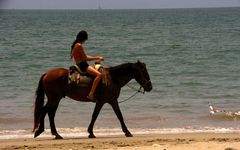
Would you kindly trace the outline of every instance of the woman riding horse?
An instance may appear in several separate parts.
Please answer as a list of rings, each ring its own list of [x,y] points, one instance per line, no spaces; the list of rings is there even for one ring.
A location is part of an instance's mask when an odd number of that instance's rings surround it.
[[[103,61],[104,59],[103,57],[99,56],[91,56],[86,54],[84,49],[83,45],[88,38],[88,35],[86,31],[83,30],[78,33],[78,34],[75,41],[73,43],[71,49],[72,47],[71,54],[71,59],[74,58],[75,62],[82,72],[86,72],[90,74],[91,75],[95,76],[95,78],[93,82],[93,84],[88,96],[87,97],[90,101],[94,101],[94,94],[97,87],[101,79],[101,73],[87,63],[87,61],[95,60],[99,61]]]
[[[34,137],[39,136],[44,130],[44,120],[47,113],[49,115],[49,119],[51,130],[52,135],[55,135],[56,140],[62,138],[58,133],[56,129],[54,120],[55,116],[60,100],[66,96],[72,99],[79,101],[83,101],[88,94],[91,89],[91,82],[86,86],[74,86],[68,83],[69,70],[62,68],[56,68],[45,73],[41,76],[36,92],[36,96],[34,112],[34,129],[33,127]],[[96,89],[95,98],[97,99],[93,114],[92,115],[92,119],[90,123],[88,128],[89,138],[95,138],[93,131],[94,124],[98,116],[100,111],[105,103],[107,103],[111,105],[121,124],[122,130],[128,138],[132,136],[132,135],[125,124],[121,111],[119,107],[118,98],[120,94],[121,88],[127,84],[130,80],[135,79],[140,85],[144,90],[148,92],[152,90],[152,84],[145,64],[139,61],[136,63],[127,63],[112,67],[107,68],[111,77],[110,85],[106,86],[104,84],[100,83]],[[44,101],[45,93],[47,97],[47,101],[44,106]],[[81,42],[78,46],[80,47]]]

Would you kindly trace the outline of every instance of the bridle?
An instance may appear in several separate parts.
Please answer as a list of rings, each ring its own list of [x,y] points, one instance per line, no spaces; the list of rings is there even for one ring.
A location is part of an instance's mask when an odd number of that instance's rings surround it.
[[[143,85],[144,86],[140,85],[141,86],[139,87],[144,89],[143,93],[144,95],[145,91],[144,87],[149,83],[151,83],[151,80],[147,80]]]
[[[125,102],[129,100],[133,97],[138,93],[146,94],[145,93],[145,89],[144,88],[147,84],[151,83],[151,82],[150,78],[149,80],[144,80],[146,79],[142,80],[142,83],[144,84],[140,84],[140,87],[138,89],[129,85],[128,83],[127,86],[131,89],[135,90],[135,92],[129,97],[124,100],[123,100],[118,103],[122,103]],[[146,83],[143,83],[144,82]]]

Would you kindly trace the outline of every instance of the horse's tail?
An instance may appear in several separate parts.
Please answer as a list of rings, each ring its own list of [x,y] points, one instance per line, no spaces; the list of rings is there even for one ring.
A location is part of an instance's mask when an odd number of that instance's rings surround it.
[[[43,79],[45,75],[46,74],[43,74],[40,79],[39,82],[36,92],[35,104],[34,113],[34,123],[33,132],[38,128],[40,120],[40,117],[44,103],[44,95],[45,97],[44,93],[45,94],[43,86]]]

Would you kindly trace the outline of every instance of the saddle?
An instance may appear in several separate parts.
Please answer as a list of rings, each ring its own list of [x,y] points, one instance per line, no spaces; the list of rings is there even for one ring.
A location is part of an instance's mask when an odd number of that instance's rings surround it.
[[[82,72],[78,66],[76,65],[69,67],[68,84],[69,84],[82,87],[87,86],[90,84],[92,84],[94,77],[89,74],[85,72]],[[95,64],[94,68],[97,70],[102,73],[102,82],[106,87],[110,85],[111,81],[111,77],[109,72],[109,68],[104,68],[99,64]]]

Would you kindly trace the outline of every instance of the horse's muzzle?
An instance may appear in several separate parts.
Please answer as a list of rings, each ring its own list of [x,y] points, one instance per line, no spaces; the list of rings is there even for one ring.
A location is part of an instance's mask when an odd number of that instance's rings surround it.
[[[144,91],[149,92],[152,90],[152,84],[150,80],[146,82],[144,87]]]

